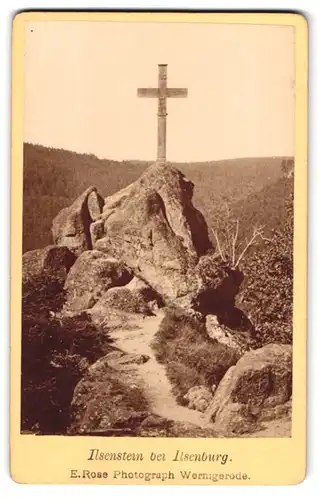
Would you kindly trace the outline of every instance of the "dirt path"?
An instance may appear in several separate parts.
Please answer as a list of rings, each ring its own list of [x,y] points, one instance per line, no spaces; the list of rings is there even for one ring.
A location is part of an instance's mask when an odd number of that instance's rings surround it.
[[[142,365],[136,365],[137,379],[150,405],[150,408],[153,413],[171,420],[182,422],[186,422],[201,427],[212,427],[207,421],[203,413],[178,405],[172,393],[171,385],[166,375],[164,366],[160,364],[156,361],[154,352],[151,347],[151,343],[157,330],[163,318],[163,313],[159,312],[156,316],[148,317],[140,321],[135,329],[121,329],[113,331],[110,335],[113,339],[117,347],[127,353],[137,353],[149,355],[150,359]]]

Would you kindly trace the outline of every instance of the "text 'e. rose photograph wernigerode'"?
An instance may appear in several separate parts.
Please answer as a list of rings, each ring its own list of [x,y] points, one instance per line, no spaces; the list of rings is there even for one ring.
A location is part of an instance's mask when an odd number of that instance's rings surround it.
[[[294,27],[275,25],[115,22],[26,22],[24,66],[23,249],[22,308],[21,433],[33,435],[245,438],[290,437],[292,404],[294,165]]]

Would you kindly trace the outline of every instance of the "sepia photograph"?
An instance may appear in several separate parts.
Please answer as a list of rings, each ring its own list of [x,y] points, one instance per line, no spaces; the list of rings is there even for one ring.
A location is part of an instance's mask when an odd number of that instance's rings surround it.
[[[294,409],[292,357],[296,332],[293,327],[294,283],[295,63],[295,25],[234,23],[70,21],[50,20],[28,20],[24,26],[22,303],[21,308],[21,390],[20,433],[41,436],[68,436],[180,438],[292,438],[291,422]],[[181,447],[177,457],[187,456]],[[92,446],[92,456],[100,452]]]

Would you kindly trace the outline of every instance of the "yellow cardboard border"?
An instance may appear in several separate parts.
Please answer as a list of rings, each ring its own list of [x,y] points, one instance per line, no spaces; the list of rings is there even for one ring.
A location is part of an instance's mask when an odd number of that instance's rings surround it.
[[[307,20],[299,14],[249,13],[152,13],[48,12],[27,12],[16,15],[13,24],[12,76],[12,127],[11,258],[11,406],[10,411],[11,477],[18,483],[52,484],[56,483],[71,484],[209,484],[275,485],[300,483],[306,476],[306,383],[307,245],[307,157],[308,37]],[[294,254],[294,322],[292,438],[244,438],[220,439],[188,438],[108,438],[20,435],[21,282],[22,246],[23,119],[24,99],[24,39],[25,23],[29,21],[56,21],[154,22],[251,24],[295,26],[295,62],[296,66],[295,83],[295,215]],[[191,470],[195,473],[246,473],[250,479],[242,480],[199,481],[195,479],[181,480],[177,472],[176,480],[164,482],[159,479],[149,482],[140,479],[112,480],[111,473],[113,469],[156,472]],[[192,463],[179,464],[171,461],[177,449],[192,452],[228,453],[233,459],[227,466]],[[145,454],[145,462],[88,462],[89,448],[98,448],[102,451],[115,452],[139,450]],[[70,469],[89,469],[93,471],[109,471],[109,479],[70,479]],[[147,459],[150,452],[167,453],[167,462],[152,462]]]

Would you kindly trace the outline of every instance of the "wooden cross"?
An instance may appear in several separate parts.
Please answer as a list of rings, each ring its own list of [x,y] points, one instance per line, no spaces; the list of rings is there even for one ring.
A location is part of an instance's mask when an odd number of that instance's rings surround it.
[[[158,88],[138,88],[137,93],[138,97],[158,98],[158,123],[157,146],[157,163],[166,164],[166,117],[167,115],[166,98],[175,98],[187,97],[187,88],[167,88],[167,64],[158,64]]]

